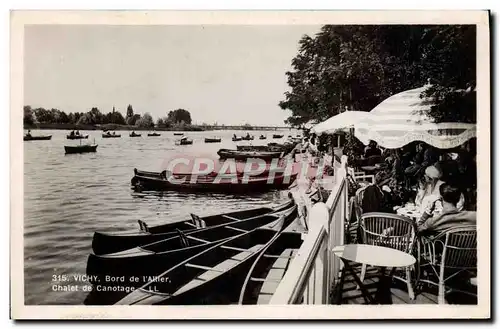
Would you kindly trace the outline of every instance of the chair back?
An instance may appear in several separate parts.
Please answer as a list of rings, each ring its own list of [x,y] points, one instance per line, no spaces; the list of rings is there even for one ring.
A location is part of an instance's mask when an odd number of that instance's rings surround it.
[[[366,244],[388,247],[409,253],[412,252],[416,239],[416,225],[412,220],[395,214],[378,212],[370,212],[361,215],[360,226],[362,242]]]
[[[441,259],[442,264],[446,267],[466,269],[473,269],[477,267],[477,233],[476,226],[463,226],[447,230],[435,238],[440,239],[443,244],[443,251]]]

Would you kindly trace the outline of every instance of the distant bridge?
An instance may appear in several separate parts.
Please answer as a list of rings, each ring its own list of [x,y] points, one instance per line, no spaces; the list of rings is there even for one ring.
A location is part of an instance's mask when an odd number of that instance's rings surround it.
[[[271,131],[282,130],[290,130],[293,128],[286,126],[250,126],[244,125],[240,126],[224,125],[202,125],[198,127],[200,127],[206,130],[267,130]]]

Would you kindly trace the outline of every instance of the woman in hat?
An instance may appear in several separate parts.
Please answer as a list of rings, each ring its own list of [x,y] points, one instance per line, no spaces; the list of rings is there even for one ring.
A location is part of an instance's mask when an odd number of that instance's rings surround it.
[[[422,220],[432,217],[438,214],[442,211],[442,205],[440,191],[440,186],[445,182],[441,180],[442,175],[443,175],[439,167],[433,166],[429,166],[425,169],[425,173],[423,179],[419,184],[419,188],[415,200],[415,204],[422,214]],[[463,210],[464,198],[462,193],[460,199],[457,205],[457,210]]]

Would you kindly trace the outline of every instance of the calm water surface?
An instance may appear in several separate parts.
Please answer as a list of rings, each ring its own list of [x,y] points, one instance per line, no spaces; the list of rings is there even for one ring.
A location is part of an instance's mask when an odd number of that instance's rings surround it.
[[[121,138],[102,139],[100,131],[81,131],[90,137],[82,143],[96,142],[99,146],[96,153],[64,155],[64,145],[78,145],[81,141],[65,139],[68,131],[32,130],[33,135],[53,135],[51,141],[36,141],[24,142],[24,224],[25,304],[82,304],[87,293],[82,291],[83,282],[74,280],[73,275],[85,274],[86,262],[91,249],[91,242],[94,231],[118,231],[138,228],[137,220],[141,219],[152,225],[186,219],[190,213],[206,215],[235,210],[280,204],[285,199],[286,191],[276,191],[249,196],[188,194],[173,192],[135,192],[131,189],[130,180],[133,176],[133,168],[155,171],[160,171],[166,160],[176,154],[196,155],[201,154],[217,157],[216,152],[221,148],[235,148],[237,144],[231,141],[232,134],[243,135],[242,131],[188,132],[184,134],[194,140],[193,145],[177,146],[172,132],[162,132],[160,137],[147,137],[147,132],[142,131],[142,137],[130,138],[128,131],[120,131]],[[278,133],[286,135],[280,140],[271,139],[273,132],[251,131],[257,139],[261,133],[267,135],[269,139],[262,141],[254,140],[253,145],[263,145],[271,141],[283,142],[289,134],[295,136],[298,132],[285,130]],[[55,284],[76,286],[78,291],[52,291]],[[222,136],[222,143],[204,144],[204,137]],[[68,282],[57,282],[66,274]]]

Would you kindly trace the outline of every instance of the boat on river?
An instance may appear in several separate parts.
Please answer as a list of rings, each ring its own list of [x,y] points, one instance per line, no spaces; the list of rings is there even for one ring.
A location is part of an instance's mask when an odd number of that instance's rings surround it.
[[[52,135],[39,136],[25,135],[24,137],[23,135],[23,140],[26,141],[46,140],[51,140],[52,136]]]
[[[295,229],[291,229],[290,226],[278,234],[264,247],[257,257],[247,274],[239,297],[239,304],[269,304],[270,300],[287,271],[289,266],[302,244],[302,232]]]
[[[97,144],[92,144],[94,145],[84,145],[68,146],[64,146],[66,155],[67,154],[86,153],[96,152],[96,150],[98,146]]]
[[[259,138],[260,140],[264,140],[268,138],[267,137],[263,135],[260,135]]]
[[[279,139],[284,137],[284,135],[280,134],[273,134],[273,139]]]
[[[243,231],[234,237],[212,246],[161,273],[145,284],[127,295],[115,304],[120,305],[148,305],[155,304],[196,305],[205,304],[212,305],[237,303],[242,285],[245,279],[245,275],[262,249],[286,226],[290,223],[290,218],[284,215],[272,223],[250,230]]]
[[[104,282],[106,276],[115,277],[125,277],[128,284],[130,277],[155,276],[214,245],[241,234],[274,222],[282,217],[289,223],[297,217],[297,205],[289,208],[278,212],[256,216],[241,220],[234,219],[222,224],[187,232],[177,230],[176,234],[166,239],[115,253],[102,255],[90,254],[87,264],[87,275],[94,278],[98,278],[98,281]],[[131,282],[128,286],[138,287],[146,283],[141,280],[137,282]]]
[[[65,137],[70,140],[71,140],[88,139],[89,135],[80,135],[74,134],[72,135],[70,134]]]
[[[120,138],[121,136],[120,134],[116,134],[113,132],[114,133],[109,133],[109,130],[107,133],[103,134],[102,133],[102,138]]]
[[[178,145],[191,145],[193,144],[193,140],[188,138],[189,137],[184,137],[179,140],[175,141],[175,144]]]
[[[185,134],[181,132],[177,132],[179,133],[173,133],[174,136],[182,136]]]
[[[121,232],[104,232],[96,231],[93,236],[92,244],[93,254],[98,255],[113,253],[144,245],[168,238],[176,235],[178,230],[185,232],[190,232],[205,227],[210,227],[265,215],[282,211],[291,207],[295,203],[291,197],[287,202],[275,208],[267,207],[262,207],[237,211],[202,217],[192,214],[190,219],[154,226],[149,226],[143,221],[139,220],[139,230]]]
[[[142,134],[138,134],[134,132],[133,132],[129,134],[129,137],[141,137]]]
[[[226,159],[245,160],[255,158],[266,160],[271,160],[275,158],[280,158],[283,156],[282,152],[278,152],[256,151],[242,151],[226,149],[220,149],[217,153],[221,159]]]
[[[219,143],[221,142],[221,138],[206,138],[204,139],[205,143]]]
[[[298,172],[289,174],[285,173],[276,173],[270,177],[271,173],[263,175],[247,177],[241,173],[221,174],[214,173],[205,175],[181,174],[172,173],[165,170],[160,173],[146,174],[134,168],[134,176],[131,180],[131,185],[135,188],[141,190],[170,190],[200,192],[214,192],[216,193],[243,194],[288,188],[297,178]]]
[[[160,134],[155,132],[153,133],[149,133],[147,134],[149,138],[150,137],[157,137],[162,135]]]

